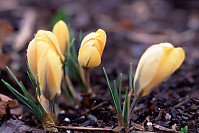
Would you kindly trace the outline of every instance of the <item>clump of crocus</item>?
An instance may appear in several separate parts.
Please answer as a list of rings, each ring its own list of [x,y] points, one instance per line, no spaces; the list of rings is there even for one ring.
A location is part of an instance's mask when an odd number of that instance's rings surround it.
[[[118,119],[119,126],[124,126],[128,129],[126,122],[130,122],[130,117],[136,104],[141,97],[145,96],[150,93],[153,89],[153,88],[159,84],[165,79],[168,77],[180,67],[185,58],[185,53],[183,49],[181,48],[174,48],[173,44],[167,43],[159,43],[161,44],[157,44],[153,45],[146,50],[139,61],[135,75],[134,82],[134,98],[131,105],[130,105],[132,90],[133,92],[132,85],[132,68],[130,68],[129,79],[129,89],[130,90],[126,89],[125,100],[123,107],[123,112],[121,112],[121,92],[122,80],[120,75],[119,90],[119,92],[117,92],[117,88],[115,80],[114,83],[114,92],[110,84],[108,77],[104,68],[103,67],[104,71],[106,77],[108,86],[111,94],[116,111]]]
[[[90,68],[97,67],[101,62],[101,58],[106,41],[106,33],[101,29],[99,29],[95,32],[93,32],[84,37],[84,39],[82,41],[79,51],[78,60],[80,65],[85,68]]]
[[[66,49],[69,48],[70,42],[70,36],[68,28],[65,22],[61,20],[59,21],[54,25],[53,30],[52,30],[54,34],[57,38],[59,42],[60,48],[61,51],[63,55],[65,55]]]
[[[174,48],[173,44],[167,43],[162,43],[151,46],[147,49],[142,56],[139,61],[135,75],[134,82],[134,87],[137,98],[138,97],[146,96],[148,94],[153,90],[153,88],[159,84],[165,79],[178,69],[181,65],[185,58],[185,54],[183,49],[181,48]]]

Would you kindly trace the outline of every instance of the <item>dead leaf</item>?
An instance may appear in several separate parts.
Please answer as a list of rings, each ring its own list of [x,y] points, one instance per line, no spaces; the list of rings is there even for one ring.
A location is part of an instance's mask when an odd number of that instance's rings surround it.
[[[0,117],[4,117],[7,113],[7,111],[11,110],[9,109],[14,109],[15,108],[19,105],[18,101],[14,99],[14,100],[10,98],[9,97],[2,94],[0,94]]]

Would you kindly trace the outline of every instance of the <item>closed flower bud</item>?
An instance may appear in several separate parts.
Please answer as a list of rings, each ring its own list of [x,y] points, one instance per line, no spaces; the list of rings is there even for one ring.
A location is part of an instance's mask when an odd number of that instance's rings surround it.
[[[61,20],[59,21],[54,25],[53,29],[53,33],[56,37],[58,40],[60,48],[62,54],[65,55],[65,52],[68,47],[69,49],[70,41],[70,37],[68,28],[65,22]]]
[[[40,47],[42,45],[38,45],[37,50],[38,51],[43,51],[40,56],[37,69],[38,69],[38,77],[40,85],[41,92],[44,96],[45,98],[49,100],[53,100],[56,95],[60,95],[61,91],[60,87],[61,83],[62,74],[61,72],[62,64],[59,57],[55,51],[50,47],[49,47],[44,50],[42,49],[44,48]],[[44,42],[39,42],[42,43],[46,43]]]
[[[91,33],[86,36],[85,37],[82,41],[79,51],[78,59],[79,63],[82,67],[88,68],[92,68],[97,66],[100,65],[101,61],[101,58],[106,41],[106,34],[102,29],[98,29],[97,32],[95,32]]]
[[[39,30],[36,35],[35,38],[42,39],[46,40],[48,43],[48,44],[52,46],[60,57],[61,60],[64,61],[64,57],[61,52],[60,49],[59,43],[56,37],[52,32],[43,30]]]
[[[134,81],[135,95],[136,93],[138,98],[139,97],[145,96],[151,92],[153,88],[159,84],[165,79],[169,76],[175,71],[179,68],[184,60],[185,56],[184,50],[181,48],[174,48],[172,44],[168,43],[162,43],[151,46],[147,49],[142,56],[138,64],[137,69],[135,75]]]

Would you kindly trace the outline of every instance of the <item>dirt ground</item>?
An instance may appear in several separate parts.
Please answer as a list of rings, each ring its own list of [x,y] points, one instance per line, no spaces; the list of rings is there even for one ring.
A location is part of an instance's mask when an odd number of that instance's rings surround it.
[[[29,41],[33,38],[35,33],[40,29],[51,30],[56,17],[65,12],[64,18],[71,26],[76,37],[78,37],[78,32],[82,30],[83,36],[100,28],[105,30],[107,34],[107,42],[102,57],[102,62],[100,66],[90,71],[91,81],[91,85],[93,89],[93,94],[90,100],[92,105],[86,107],[83,103],[79,108],[66,105],[61,94],[59,104],[61,112],[58,116],[58,126],[68,126],[68,125],[80,127],[113,129],[118,125],[115,112],[102,67],[105,67],[112,83],[114,79],[119,80],[119,74],[123,72],[123,85],[122,94],[124,94],[126,86],[128,86],[129,63],[133,63],[133,76],[134,74],[140,57],[145,50],[153,44],[165,42],[170,42],[176,47],[182,47],[185,51],[186,57],[182,65],[175,73],[162,83],[151,93],[139,101],[135,111],[131,118],[135,124],[130,125],[134,131],[175,132],[173,129],[179,130],[188,125],[188,132],[193,133],[199,132],[199,35],[199,1],[195,0],[188,1],[172,0],[94,0],[91,1],[87,0],[58,0],[60,1],[52,0],[51,1],[45,0],[0,0],[0,78],[5,80],[21,92],[16,84],[6,69],[8,65],[20,81],[23,82],[30,93],[34,95],[34,89],[30,82],[26,73],[27,69],[26,62],[26,51]],[[26,107],[20,102],[17,113],[8,113],[0,118],[1,128],[2,132],[45,132],[42,127],[41,123],[33,113]],[[16,99],[1,81],[0,83],[0,94],[3,94],[13,99]],[[78,50],[80,44],[77,38],[75,44]],[[79,88],[75,80],[73,82],[79,92]],[[60,132],[65,132],[67,129],[60,129]],[[98,107],[93,109],[96,105]],[[87,132],[93,132],[88,130]]]

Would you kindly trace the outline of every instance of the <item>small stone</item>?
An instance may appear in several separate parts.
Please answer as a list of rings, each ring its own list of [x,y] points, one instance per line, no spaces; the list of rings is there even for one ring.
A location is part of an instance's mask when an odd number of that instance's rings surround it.
[[[152,126],[152,122],[147,122],[147,126]]]
[[[70,122],[70,119],[69,118],[65,118],[64,121],[66,122]]]
[[[66,133],[71,133],[71,131],[69,130],[67,130]]]
[[[166,113],[165,117],[166,121],[170,121],[171,117],[172,116],[168,113]]]
[[[87,119],[92,121],[97,122],[97,118],[94,116],[90,114],[87,116]]]
[[[188,117],[184,116],[182,116],[182,119],[186,120],[190,119]]]
[[[61,110],[60,113],[61,114],[65,114],[65,110]]]
[[[85,119],[85,116],[81,116],[80,119]]]

